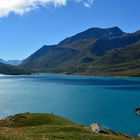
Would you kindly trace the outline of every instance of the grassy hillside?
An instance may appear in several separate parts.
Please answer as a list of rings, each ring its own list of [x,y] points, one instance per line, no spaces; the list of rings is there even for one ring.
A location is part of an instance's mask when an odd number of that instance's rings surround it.
[[[88,69],[89,71],[86,73],[90,72],[89,73],[93,71],[94,69],[93,74],[109,75],[113,75],[118,76],[116,75],[123,76],[140,76],[140,42],[136,42],[138,43],[132,45],[128,47],[117,49],[112,50],[107,53],[94,64]],[[91,70],[89,70],[90,68]]]
[[[60,50],[62,46],[57,49],[57,51],[51,51],[47,53],[47,55],[38,60],[31,62],[24,66],[29,69],[32,67],[37,72],[50,72],[59,73],[72,74],[93,75],[103,75],[124,76],[140,76],[140,41],[135,44],[131,45],[128,47],[120,48],[109,51],[104,55],[102,56],[98,56],[94,54],[93,54],[89,51],[90,45],[90,43],[94,43],[97,42],[94,40],[90,41],[86,40],[87,41],[82,41],[80,47],[78,46],[79,42],[76,42],[71,45],[64,45],[63,47],[63,51],[61,50],[60,52]]]
[[[117,28],[101,29],[97,28],[93,28],[66,39],[61,42],[57,45],[51,46],[44,46],[24,61],[21,67],[31,70],[35,72],[44,72],[72,74],[91,75],[98,75],[129,76],[140,76],[140,64],[139,66],[140,58],[140,42],[138,42],[140,39],[140,31],[131,34],[127,34],[122,32]],[[111,32],[115,35],[110,36]]]
[[[93,133],[90,128],[91,127],[87,127],[80,125],[78,125],[72,122],[57,116],[48,114],[31,114],[27,113],[25,114],[19,114],[14,116],[8,117],[5,119],[0,121],[0,140],[131,140],[132,138],[109,130],[108,129],[106,134],[100,133]]]

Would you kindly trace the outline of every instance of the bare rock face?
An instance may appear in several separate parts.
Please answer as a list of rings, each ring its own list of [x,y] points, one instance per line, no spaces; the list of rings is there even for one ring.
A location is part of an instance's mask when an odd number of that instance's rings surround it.
[[[90,125],[92,131],[95,132],[99,132],[103,129],[102,128],[98,123],[94,123]]]
[[[135,114],[140,115],[140,108],[137,108],[133,111],[135,111]]]
[[[93,132],[98,133],[102,133],[107,134],[106,128],[105,130],[101,125],[97,123],[94,123],[90,125],[90,127],[92,131]]]

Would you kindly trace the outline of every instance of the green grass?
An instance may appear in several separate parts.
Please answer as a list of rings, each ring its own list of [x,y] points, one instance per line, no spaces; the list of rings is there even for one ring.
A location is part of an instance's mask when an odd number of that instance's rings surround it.
[[[27,140],[25,139],[34,140],[48,140],[46,139],[53,140],[62,140],[60,139],[69,140],[125,140],[129,139],[122,136],[117,136],[97,134],[90,132],[90,130],[87,130],[81,127],[71,126],[40,126],[42,127],[37,126],[39,127],[33,127],[11,128],[6,128],[0,129],[0,139],[3,138],[3,140]]]
[[[72,122],[62,118],[54,115],[44,114],[39,114],[35,113],[37,114],[19,114],[12,117],[9,117],[1,121],[0,122],[0,140],[130,140],[131,138],[118,133],[115,133],[111,131],[108,131],[108,134],[104,135],[106,134],[93,133],[89,127],[81,126],[83,125],[78,125]]]
[[[72,122],[57,116],[48,114],[34,113],[27,113],[23,114],[17,114],[14,116],[10,116],[0,122],[0,126],[18,127],[36,126],[52,125],[74,125],[74,123],[72,123]]]

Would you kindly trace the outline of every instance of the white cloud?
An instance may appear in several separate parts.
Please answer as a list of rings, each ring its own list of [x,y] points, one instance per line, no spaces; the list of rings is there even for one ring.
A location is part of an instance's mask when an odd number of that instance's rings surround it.
[[[14,13],[20,15],[21,15],[34,9],[39,7],[40,6],[44,6],[51,5],[49,4],[56,6],[54,7],[59,6],[64,6],[66,5],[68,0],[0,0],[0,17],[8,16],[10,13]],[[92,5],[93,1],[94,0],[74,0],[77,2],[82,2],[86,7],[90,7]]]
[[[90,8],[94,2],[94,0],[77,0],[75,1],[80,2],[84,4],[84,6]]]
[[[94,0],[86,0],[85,2],[84,0],[84,5],[89,8],[90,6],[91,8],[92,3],[93,5]]]

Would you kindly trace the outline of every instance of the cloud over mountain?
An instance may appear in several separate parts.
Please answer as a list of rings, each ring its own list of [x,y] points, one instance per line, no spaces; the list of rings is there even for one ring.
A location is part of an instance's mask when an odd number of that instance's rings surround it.
[[[65,6],[67,4],[68,0],[0,0],[0,17],[7,16],[11,13],[15,13],[16,14],[21,15],[32,10],[41,6],[54,5],[55,7],[58,6]],[[90,7],[92,5],[93,1],[94,0],[72,0],[77,2],[79,3],[83,3],[86,7]]]

